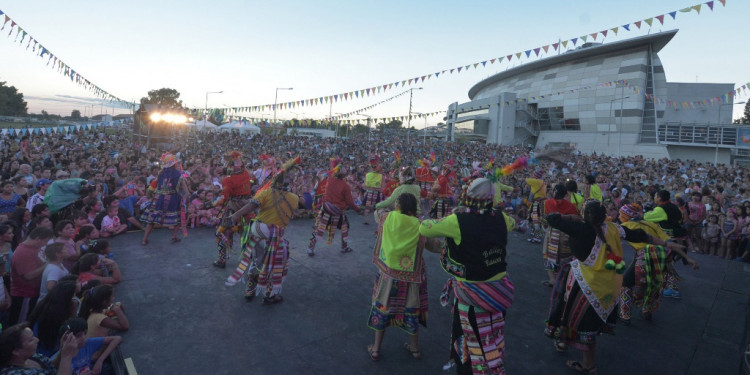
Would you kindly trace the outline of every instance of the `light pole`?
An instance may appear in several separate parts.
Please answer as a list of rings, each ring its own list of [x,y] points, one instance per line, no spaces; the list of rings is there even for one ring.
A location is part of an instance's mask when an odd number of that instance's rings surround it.
[[[207,120],[207,109],[208,95],[216,93],[219,94],[223,93],[223,89],[222,91],[206,92],[205,99],[205,104],[204,121],[204,125],[203,123],[204,128],[205,128]]]
[[[274,125],[276,122],[276,111],[278,95],[278,91],[281,90],[293,90],[292,86],[288,88],[276,88],[275,98],[274,107],[273,106],[274,111],[274,115],[273,119]]]
[[[715,153],[714,166],[716,167],[718,164],[718,159],[719,141],[721,137],[722,133],[722,129],[720,125],[721,115],[721,108],[724,106],[732,106],[732,117],[733,115],[733,106],[736,105],[746,104],[743,100],[742,102],[732,103],[728,103],[720,104],[718,109],[717,130],[716,138]],[[730,124],[731,122],[731,116],[730,118]]]
[[[412,104],[413,92],[415,89],[418,90],[422,90],[423,88],[424,87],[419,87],[417,88],[412,88],[408,91],[410,91],[409,113],[409,115],[407,119],[408,123],[407,124],[407,144],[409,141],[410,129],[410,125],[412,110]]]
[[[613,102],[619,99],[617,98],[613,98],[615,99],[610,100],[610,124],[608,124],[607,143],[607,148],[609,151],[610,145],[610,139],[612,130],[612,126],[616,124],[614,120],[613,107]],[[625,98],[629,98],[629,96],[625,97],[620,98],[620,100],[624,100]],[[623,105],[621,103],[621,118],[622,116],[622,107]],[[618,145],[619,143],[620,137],[619,139],[618,137]],[[619,155],[619,151],[618,149],[618,153]]]
[[[427,119],[427,115],[423,113],[418,112],[414,112],[414,114],[424,116],[425,121],[425,125],[423,129],[423,143],[426,144],[426,137]]]
[[[371,117],[370,115],[362,114],[357,114],[357,115],[366,117],[367,119],[368,137],[368,146],[370,142],[371,131],[370,133],[370,127]]]

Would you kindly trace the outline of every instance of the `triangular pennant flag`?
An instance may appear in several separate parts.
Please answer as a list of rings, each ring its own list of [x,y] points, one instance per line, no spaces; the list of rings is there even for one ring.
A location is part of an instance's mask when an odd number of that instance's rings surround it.
[[[531,50],[526,50],[525,53],[527,58],[530,57]]]
[[[509,61],[511,61],[512,57],[512,55],[507,55],[508,62]]]
[[[566,40],[567,41],[562,41],[562,44],[563,48],[567,48],[567,45],[568,41]]]
[[[490,64],[495,64],[493,63],[497,60],[493,58],[493,59],[490,60]],[[484,62],[483,63],[484,65]]]
[[[660,24],[664,25],[664,15],[660,15],[655,17],[656,18],[660,21]]]
[[[559,43],[553,43],[552,45],[554,50],[556,51],[558,48]]]
[[[702,6],[701,4],[697,4],[697,5],[692,6],[692,9],[695,9],[698,14],[700,14],[701,6]]]
[[[549,52],[548,51],[549,45],[546,45],[542,47],[545,53]]]
[[[604,30],[600,32],[603,36],[604,37],[606,37],[608,32],[608,30]]]
[[[536,48],[534,48],[535,55],[538,56],[540,51],[540,48],[538,47]]]
[[[638,27],[636,28],[640,29],[641,25],[641,21],[637,21],[633,23]]]
[[[652,25],[653,18],[648,18],[643,21],[649,25],[649,26],[653,26]]]
[[[672,12],[667,13],[672,17],[673,21],[676,17],[676,13],[677,13],[676,11],[672,11]]]
[[[615,27],[611,29],[615,34],[616,35],[617,35],[619,28],[617,27]]]
[[[686,7],[688,8],[683,8],[679,10],[680,12],[687,13],[692,11],[692,8],[690,7]]]
[[[479,63],[474,63],[473,66],[476,70],[476,66],[477,67]],[[468,70],[468,65],[467,68]]]
[[[630,25],[628,24],[623,25],[621,26],[628,31],[630,31]]]
[[[580,39],[583,40],[584,43],[587,42],[588,36],[584,35],[585,36],[581,36]]]
[[[590,34],[594,40],[596,40],[598,33],[593,33],[591,34]]]
[[[460,73],[463,67],[458,67],[457,70],[458,73]]]
[[[713,1],[709,1],[709,2],[704,3],[709,7],[711,11],[713,11],[713,7],[714,3]]]
[[[725,1],[727,0],[717,0],[722,3],[723,6],[725,6]]]
[[[570,41],[572,42],[574,46],[578,43],[577,42],[578,38],[572,38]]]
[[[516,55],[517,59],[521,59],[520,58],[522,54],[522,52],[518,52],[514,55]]]

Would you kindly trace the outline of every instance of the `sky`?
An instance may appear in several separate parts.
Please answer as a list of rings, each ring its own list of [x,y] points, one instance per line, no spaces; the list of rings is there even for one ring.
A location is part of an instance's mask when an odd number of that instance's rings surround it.
[[[644,24],[627,32],[620,26],[701,3],[697,0],[503,1],[331,1],[266,1],[216,0],[212,1],[134,0],[124,2],[31,0],[27,1],[0,1],[0,8],[40,43],[90,81],[119,98],[136,102],[150,90],[166,87],[178,90],[186,107],[204,108],[207,92],[224,91],[208,96],[208,108],[243,107],[275,103],[276,88],[294,88],[278,91],[278,102],[288,102],[343,93],[400,81],[471,64],[471,69],[433,77],[415,85],[383,91],[360,99],[276,111],[277,119],[326,118],[330,114],[347,113],[376,104],[411,88],[423,87],[412,92],[412,113],[429,113],[446,110],[450,103],[468,101],[468,90],[480,80],[520,64],[515,59],[473,68],[473,64],[619,26],[618,35],[598,36],[597,42],[612,42],[661,31],[680,29],[674,39],[659,53],[669,82],[700,82],[745,84],[750,81],[750,57],[745,26],[750,7],[748,0],[726,0],[726,6],[715,0],[713,13],[704,3],[700,12],[678,13],[675,21],[667,14],[663,26],[655,19],[651,28]],[[95,95],[46,65],[47,61],[14,41],[16,33],[7,38],[9,23],[0,34],[0,80],[18,88],[28,102],[29,112],[68,115],[76,108],[86,115],[129,112],[98,100]],[[406,116],[410,110],[408,93],[364,112],[375,118]],[[253,113],[252,117],[273,118],[272,109]],[[428,127],[442,121],[444,114],[427,118]],[[418,129],[426,124],[423,118],[411,122]],[[523,56],[520,63],[540,59],[532,52],[530,60]],[[735,117],[740,116],[744,105],[735,105]],[[748,101],[745,96],[734,101]]]

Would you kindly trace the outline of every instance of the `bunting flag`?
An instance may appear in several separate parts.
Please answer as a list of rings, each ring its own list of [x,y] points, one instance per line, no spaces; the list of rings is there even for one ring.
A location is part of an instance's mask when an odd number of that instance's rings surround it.
[[[8,36],[9,38],[15,29],[16,33],[14,43],[22,44],[28,35],[28,41],[26,47],[27,51],[33,42],[32,52],[44,60],[45,55],[49,55],[47,65],[49,65],[49,61],[54,58],[53,68],[67,77],[73,82],[93,93],[97,96],[112,103],[118,104],[127,108],[133,108],[135,104],[123,100],[113,95],[87,79],[65,63],[40,43],[16,22],[0,9],[0,15],[4,15],[4,22],[1,30],[5,29],[6,25],[10,22]],[[20,35],[20,42],[18,39]]]

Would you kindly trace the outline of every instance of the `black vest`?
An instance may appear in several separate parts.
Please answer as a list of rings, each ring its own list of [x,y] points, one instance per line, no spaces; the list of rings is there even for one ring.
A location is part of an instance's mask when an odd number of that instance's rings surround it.
[[[683,225],[682,213],[678,207],[670,202],[659,206],[667,213],[667,220],[658,223],[667,233],[672,235],[672,237],[682,237],[688,234]]]
[[[444,270],[457,277],[472,281],[485,281],[506,270],[506,260],[507,228],[503,214],[485,214],[457,213],[457,217],[461,234],[461,242],[459,246],[451,238],[447,238],[447,251],[441,258],[441,263]]]

